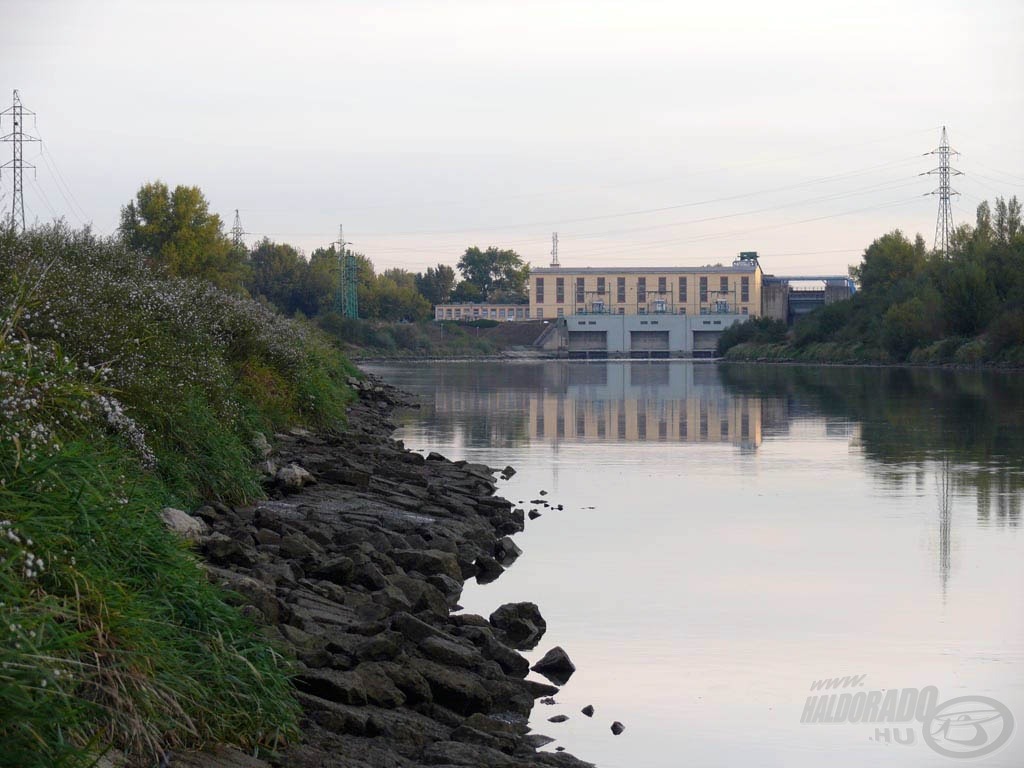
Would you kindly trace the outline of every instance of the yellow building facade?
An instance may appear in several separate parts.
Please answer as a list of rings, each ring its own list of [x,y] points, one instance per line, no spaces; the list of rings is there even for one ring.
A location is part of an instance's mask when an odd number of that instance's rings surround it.
[[[565,316],[599,314],[636,315],[641,314],[704,315],[722,314],[760,316],[762,309],[762,272],[757,262],[739,260],[728,266],[718,265],[701,267],[579,268],[548,267],[532,269],[530,277],[530,318],[549,319]]]

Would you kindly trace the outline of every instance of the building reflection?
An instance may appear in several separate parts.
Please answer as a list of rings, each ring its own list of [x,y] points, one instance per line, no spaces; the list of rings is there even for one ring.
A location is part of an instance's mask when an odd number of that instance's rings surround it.
[[[758,396],[729,394],[723,387],[715,367],[708,365],[676,365],[646,362],[548,364],[538,371],[531,366],[508,367],[504,381],[484,381],[475,376],[463,377],[456,387],[450,378],[435,390],[434,407],[437,416],[461,421],[472,415],[476,423],[486,422],[483,434],[518,436],[529,442],[558,444],[564,442],[634,442],[727,443],[746,449],[755,449],[762,444],[762,400]],[[514,429],[509,421],[520,422]],[[497,432],[498,421],[504,422]]]

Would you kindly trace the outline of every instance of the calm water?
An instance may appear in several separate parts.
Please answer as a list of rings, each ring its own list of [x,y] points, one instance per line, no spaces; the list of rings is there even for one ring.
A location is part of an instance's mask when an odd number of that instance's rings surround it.
[[[1006,728],[1008,719],[976,696],[997,700],[1016,717],[1016,731],[1003,747],[972,765],[1024,766],[1024,541],[1020,508],[1024,493],[1024,377],[922,371],[728,366],[682,362],[387,364],[369,369],[424,398],[423,410],[401,414],[399,435],[409,447],[519,470],[500,492],[531,510],[542,488],[563,511],[545,510],[517,539],[525,554],[495,584],[467,586],[462,604],[483,616],[505,601],[535,600],[548,621],[548,631],[533,659],[555,644],[565,648],[579,669],[551,706],[536,706],[533,728],[603,768],[702,766],[954,766],[968,761],[944,757],[923,741],[922,723],[800,723],[813,680],[866,674],[856,692],[935,686],[938,702],[972,696],[929,723],[939,746],[960,753],[982,748]],[[628,728],[619,738],[608,731],[612,719]],[[578,713],[588,703],[598,710],[592,721]],[[565,724],[545,722],[559,712],[571,716]]]

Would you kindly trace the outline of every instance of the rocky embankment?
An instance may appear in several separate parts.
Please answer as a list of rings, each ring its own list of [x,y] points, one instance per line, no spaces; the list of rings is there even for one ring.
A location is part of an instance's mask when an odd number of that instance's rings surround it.
[[[197,547],[207,561],[211,578],[238,594],[245,610],[298,659],[295,681],[303,711],[303,737],[273,757],[256,760],[236,752],[179,759],[178,764],[358,768],[411,768],[415,766],[486,766],[496,768],[588,765],[565,753],[538,753],[535,748],[550,740],[528,731],[527,720],[536,698],[556,695],[557,687],[526,679],[530,664],[517,650],[537,647],[546,626],[535,605],[525,603],[504,605],[489,618],[452,612],[467,578],[493,579],[519,551],[507,536],[523,530],[523,513],[496,495],[495,473],[486,466],[409,452],[390,436],[389,410],[403,398],[393,389],[370,379],[359,386],[360,398],[349,413],[349,430],[342,436],[318,436],[298,429],[278,437],[275,452],[264,459],[272,498],[250,507],[205,506],[194,513],[204,524]]]

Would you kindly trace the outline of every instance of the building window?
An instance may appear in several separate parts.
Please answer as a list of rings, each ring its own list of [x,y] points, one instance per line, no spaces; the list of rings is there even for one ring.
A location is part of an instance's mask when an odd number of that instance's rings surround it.
[[[560,278],[556,278],[556,303],[564,303],[565,297],[564,282],[564,278],[558,277]]]
[[[544,304],[544,278],[537,278],[535,288],[535,299],[536,303],[540,304]]]
[[[705,275],[705,277],[700,277],[699,282],[699,301],[702,303],[706,303],[708,299],[708,279]]]
[[[750,284],[748,275],[741,277],[741,302],[749,302],[749,290]]]
[[[729,289],[728,284],[728,277],[720,277],[720,293],[728,293]]]
[[[667,277],[658,277],[658,292],[664,295],[667,291]]]
[[[678,278],[678,298],[680,304],[684,304],[688,301],[687,277],[683,276]]]
[[[624,277],[618,277],[617,280],[617,302],[621,303],[625,303],[626,299],[626,281]]]
[[[741,314],[744,315],[748,315],[748,307],[744,306],[743,306],[741,310]]]
[[[559,317],[563,317],[564,315],[564,310],[562,307],[558,307],[560,308],[557,308],[557,316]]]
[[[597,277],[597,293],[603,296],[605,292],[605,277]]]
[[[582,305],[585,301],[585,283],[583,277],[576,277],[576,303]]]
[[[624,307],[619,307],[618,309],[618,313],[619,315],[623,315],[624,313]]]
[[[638,303],[646,302],[646,277],[639,277],[637,281],[637,299]]]

